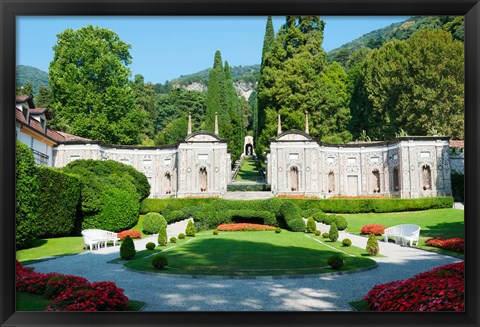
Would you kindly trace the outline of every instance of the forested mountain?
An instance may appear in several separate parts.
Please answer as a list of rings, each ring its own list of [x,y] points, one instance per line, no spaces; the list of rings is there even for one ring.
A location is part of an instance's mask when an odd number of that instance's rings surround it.
[[[256,64],[257,65],[239,66],[235,66],[231,67],[231,70],[233,81],[236,82],[244,81],[246,83],[250,83],[254,85],[257,81],[258,83],[260,65]],[[194,83],[198,83],[203,85],[207,85],[209,76],[210,68],[208,68],[201,71],[191,74],[187,75],[183,75],[170,81],[171,84],[177,84],[183,86],[187,86]]]
[[[375,30],[337,48],[332,50],[328,54],[328,58],[330,62],[336,61],[344,66],[354,51],[365,47],[373,49],[378,48],[387,42],[394,39],[401,40],[405,40],[412,36],[415,32],[425,29],[442,29],[451,33],[454,39],[463,41],[464,37],[464,29],[463,16],[414,16],[402,22],[395,23],[381,29]]]
[[[28,81],[32,85],[34,94],[37,94],[40,86],[48,86],[48,73],[34,67],[22,65],[18,65],[16,68],[16,83],[17,87],[23,87]]]

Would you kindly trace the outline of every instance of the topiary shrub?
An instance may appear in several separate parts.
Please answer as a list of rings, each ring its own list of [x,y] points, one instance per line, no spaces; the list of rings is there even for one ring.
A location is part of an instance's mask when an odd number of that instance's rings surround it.
[[[187,236],[183,233],[181,233],[178,235],[178,239],[185,239],[186,237]]]
[[[167,266],[168,265],[168,261],[166,257],[163,255],[158,255],[154,257],[151,262],[153,267],[156,269],[161,269]]]
[[[337,270],[341,268],[344,264],[344,261],[342,257],[337,255],[333,255],[329,257],[328,261],[328,265],[333,269]]]
[[[280,207],[279,214],[280,218],[282,218],[286,224],[289,229],[296,232],[304,232],[306,228],[305,222],[303,220],[300,214],[300,210],[293,203],[289,201],[284,201]]]
[[[321,210],[316,210],[316,212],[312,215],[313,219],[317,222],[324,223],[324,218],[325,220],[326,214]]]
[[[177,238],[175,237],[171,237],[170,240],[171,243],[176,243],[177,242]]]
[[[213,235],[218,235],[219,233],[218,229],[214,229],[213,231]]]
[[[346,247],[352,246],[351,245],[352,243],[350,239],[346,238],[342,240],[342,245]]]
[[[193,237],[195,237],[195,227],[192,220],[189,220],[187,224],[186,230],[185,232],[186,236]]]
[[[38,233],[38,204],[39,182],[36,167],[32,153],[28,147],[19,141],[16,141],[16,217],[16,249],[28,248],[36,238]]]
[[[275,229],[275,233],[281,233],[282,229],[278,227],[276,228]]]
[[[320,230],[315,230],[315,234],[316,236],[320,236],[321,233]]]
[[[325,216],[323,220],[324,224],[331,225],[331,223],[335,221],[336,219],[336,215],[334,214],[330,214],[332,215],[325,215]]]
[[[379,250],[379,246],[378,241],[375,236],[376,235],[370,234],[368,237],[367,245],[366,246],[366,250],[371,256],[375,256],[378,254]]]
[[[337,227],[335,222],[332,222],[330,226],[329,234],[329,238],[332,242],[336,242],[339,236]]]
[[[149,250],[154,250],[156,246],[156,244],[152,242],[148,242],[146,245],[146,249]]]
[[[146,214],[143,218],[143,232],[146,234],[154,234],[158,233],[161,227],[167,225],[166,219],[161,215],[155,212],[151,212]]]
[[[178,210],[174,210],[172,211],[168,210],[164,212],[164,216],[168,223],[172,223],[180,221],[184,219],[189,218],[185,212]]]
[[[136,252],[133,240],[130,236],[126,236],[124,240],[122,242],[120,248],[120,257],[124,259],[129,260],[135,256]]]
[[[166,225],[163,225],[160,229],[158,233],[158,239],[157,241],[159,245],[163,246],[167,245],[167,236]]]
[[[347,227],[347,221],[345,217],[344,216],[336,215],[335,219],[334,221],[337,226],[337,229],[340,230],[345,230]]]
[[[309,217],[307,221],[306,228],[306,232],[309,233],[314,233],[316,230],[316,224],[314,219],[312,218],[314,217]]]
[[[329,238],[329,234],[330,233],[326,232],[322,234],[322,237],[326,239]]]

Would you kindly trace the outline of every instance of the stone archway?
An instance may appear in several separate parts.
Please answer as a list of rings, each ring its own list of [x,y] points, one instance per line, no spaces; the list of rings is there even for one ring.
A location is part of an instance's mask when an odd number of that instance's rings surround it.
[[[246,136],[244,139],[244,151],[243,155],[250,156],[254,155],[253,137],[254,136]]]
[[[247,145],[246,143],[245,150],[245,155],[248,156],[252,156],[253,154],[253,145],[249,143]]]

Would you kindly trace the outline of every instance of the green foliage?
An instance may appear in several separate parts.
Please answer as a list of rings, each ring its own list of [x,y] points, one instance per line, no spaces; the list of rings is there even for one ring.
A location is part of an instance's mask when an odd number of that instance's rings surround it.
[[[328,265],[332,268],[336,270],[340,269],[344,264],[344,261],[342,257],[338,255],[333,255],[328,258]]]
[[[149,250],[154,250],[156,246],[156,244],[152,242],[148,242],[146,245],[146,249]]]
[[[347,247],[351,246],[352,242],[350,239],[346,238],[342,240],[342,245],[346,247]]]
[[[375,256],[378,254],[379,250],[379,246],[378,241],[375,236],[376,235],[370,234],[368,237],[366,248],[366,250],[371,256]]]
[[[133,240],[130,236],[127,235],[120,245],[120,257],[124,259],[128,260],[132,259],[135,255],[136,253],[135,246]]]
[[[282,229],[280,227],[276,227],[278,228],[275,228],[275,233],[281,233]]]
[[[84,218],[81,229],[102,229],[116,232],[128,229],[135,225],[139,218],[138,212],[139,208],[139,203],[128,191],[115,188],[106,188],[101,194],[101,198],[103,202],[102,209],[98,213],[85,215]]]
[[[167,224],[165,218],[161,215],[160,214],[155,212],[151,212],[146,214],[143,219],[143,232],[146,234],[154,234],[158,233],[161,227],[166,225]]]
[[[146,117],[141,128],[140,136],[142,145],[153,145],[153,139],[156,131],[155,128],[155,123],[157,119],[156,96],[154,86],[152,83],[145,83],[143,75],[135,75],[134,80],[129,83],[131,87],[134,95],[134,101],[137,113],[138,111],[142,116]]]
[[[326,216],[326,215],[322,210],[314,209],[316,211],[312,216],[313,219],[317,222],[323,223]]]
[[[193,237],[195,237],[195,227],[192,221],[193,220],[189,220],[187,224],[187,226],[185,232],[186,236]]]
[[[76,225],[77,211],[80,203],[81,191],[81,186],[79,178],[73,175],[67,174],[60,170],[42,166],[37,167],[40,186],[40,192],[41,196],[38,199],[38,216],[42,218],[37,222],[39,223],[38,236],[40,238],[67,236],[71,235],[74,231]]]
[[[218,229],[214,229],[213,231],[213,235],[218,235],[219,232]]]
[[[332,215],[325,215],[324,220],[323,218],[323,223],[327,225],[331,225],[333,221],[334,223],[336,219],[336,215],[334,214],[330,214]]]
[[[460,202],[464,202],[464,174],[461,174],[456,172],[452,172],[451,177],[451,181],[452,193],[455,200],[455,201]]]
[[[161,269],[168,265],[168,261],[166,257],[163,255],[158,255],[154,257],[153,256],[152,262],[151,260],[152,266],[156,269]]]
[[[349,85],[353,86],[350,107],[352,116],[351,127],[354,137],[358,138],[363,130],[370,138],[378,140],[395,138],[402,130],[409,135],[432,135],[436,134],[447,135],[457,139],[463,139],[464,135],[463,123],[464,119],[464,50],[462,41],[454,40],[450,33],[440,30],[420,30],[405,41],[393,40],[370,52],[362,62],[354,66],[355,73],[350,74]]]
[[[271,189],[271,185],[269,184],[235,184],[231,183],[227,185],[227,191],[231,192],[238,191],[256,192],[261,191],[270,191]]]
[[[329,233],[325,232],[322,234],[322,238],[326,238],[325,239],[329,238]]]
[[[180,210],[169,210],[164,212],[165,219],[166,219],[168,223],[178,222],[179,221],[184,219],[189,218],[186,213]]]
[[[167,244],[167,237],[166,224],[161,226],[158,232],[158,236],[157,243],[162,246],[168,245]]]
[[[32,153],[26,145],[16,140],[16,249],[28,248],[37,237],[39,221],[38,216],[39,183],[37,171]]]
[[[340,230],[345,230],[347,227],[347,221],[345,217],[338,215],[337,214],[334,221],[339,231]]]
[[[181,233],[178,235],[178,239],[185,239],[186,237],[187,236],[183,233]]]
[[[290,201],[286,201],[281,204],[279,215],[280,219],[284,221],[289,229],[296,232],[304,232],[306,228],[305,223],[302,218],[300,214],[300,210]]]
[[[171,237],[170,240],[171,243],[176,243],[177,239],[176,237]]]
[[[338,229],[335,222],[332,222],[330,226],[329,234],[329,238],[332,242],[336,242],[339,236],[338,231]]]
[[[46,86],[40,85],[39,87],[38,94],[35,98],[35,103],[36,107],[41,108],[49,108],[51,107],[52,99],[52,94],[50,89]]]
[[[58,39],[53,48],[54,56],[49,68],[49,82],[53,97],[52,109],[55,114],[53,123],[54,127],[72,134],[113,144],[138,144],[140,140],[140,131],[148,116],[135,105],[135,96],[128,80],[131,72],[126,66],[131,64],[130,45],[121,41],[118,35],[110,30],[89,25],[78,30],[68,29],[57,35]]]
[[[316,224],[314,219],[312,218],[314,217],[309,217],[307,221],[306,228],[306,232],[309,233],[314,233],[316,230]]]
[[[321,233],[320,230],[316,229],[318,230],[315,230],[315,236],[320,236]]]

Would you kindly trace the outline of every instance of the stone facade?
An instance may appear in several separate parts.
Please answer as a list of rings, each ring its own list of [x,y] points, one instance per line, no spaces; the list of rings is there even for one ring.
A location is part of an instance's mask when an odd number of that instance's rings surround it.
[[[279,133],[275,139],[271,139],[270,151],[267,155],[267,180],[271,185],[272,192],[276,195],[281,194],[313,196],[327,198],[333,196],[354,196],[377,195],[411,198],[434,196],[451,195],[449,145],[447,137],[402,137],[386,142],[367,142],[336,145],[321,143],[314,139],[308,134],[298,130],[291,130],[282,133],[279,128]]]

